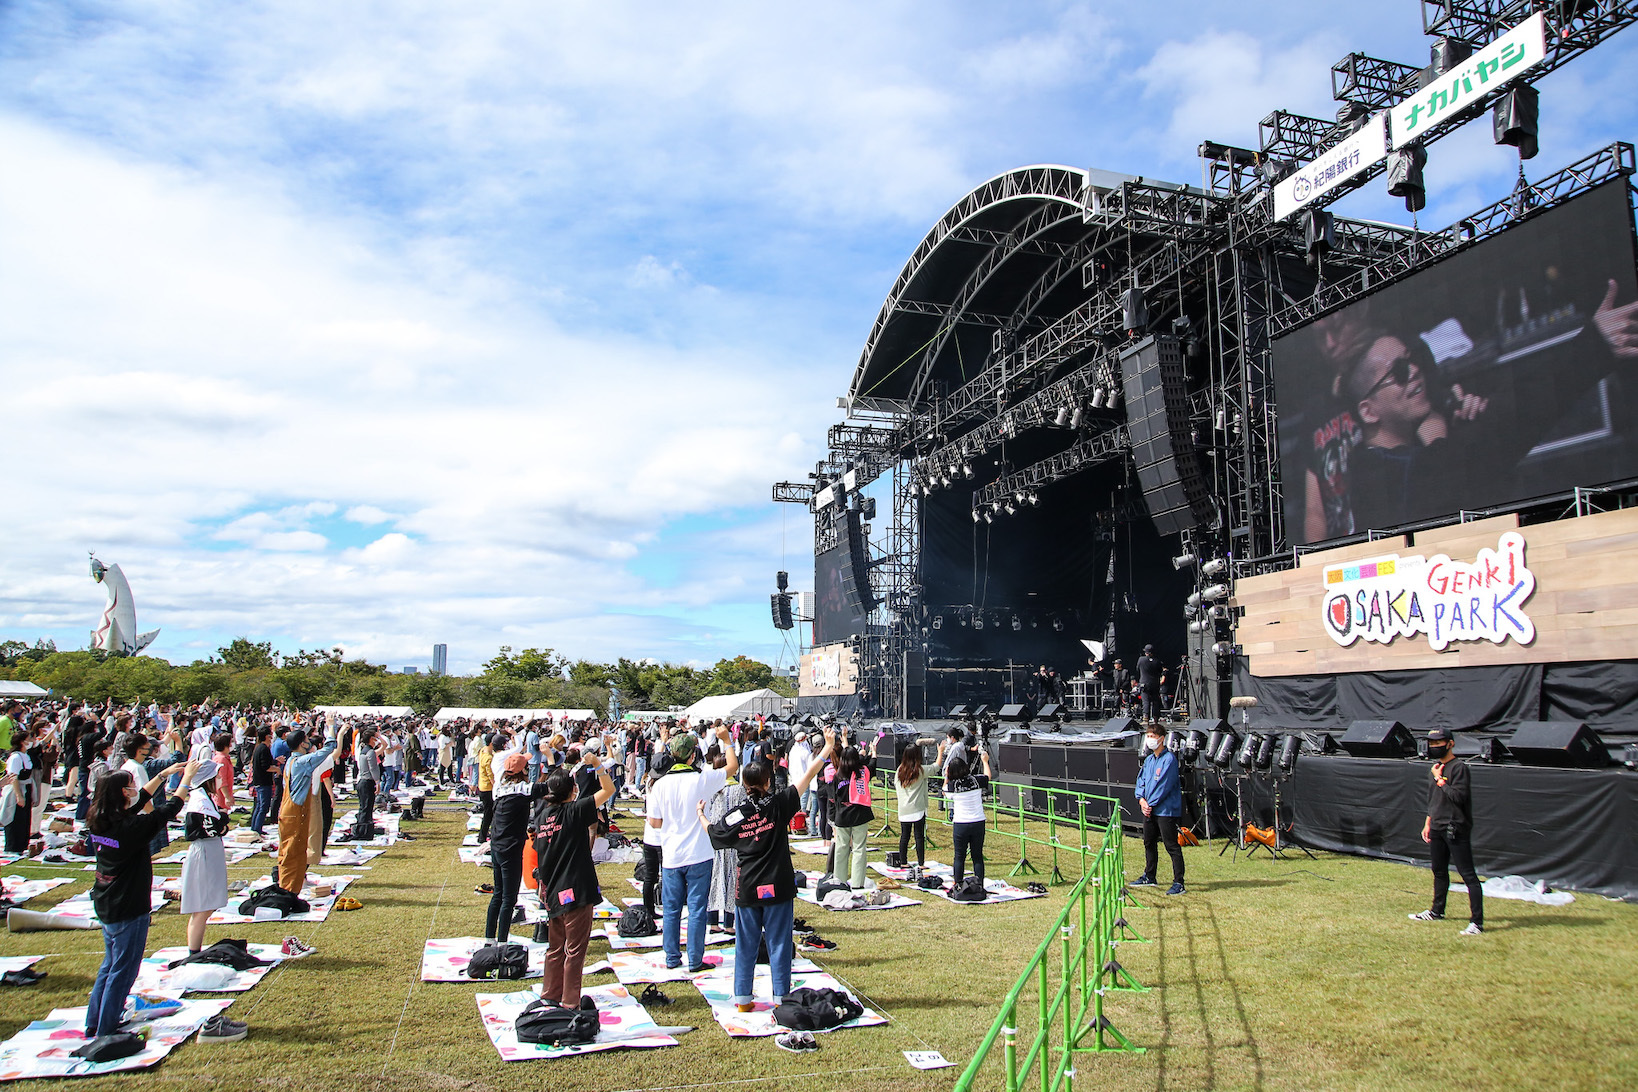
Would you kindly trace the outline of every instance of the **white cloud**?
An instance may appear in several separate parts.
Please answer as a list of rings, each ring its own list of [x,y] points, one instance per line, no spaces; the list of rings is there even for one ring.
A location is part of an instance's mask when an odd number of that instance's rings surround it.
[[[372,505],[356,505],[346,509],[345,518],[349,521],[363,525],[368,526],[391,521],[394,517],[389,513]]]

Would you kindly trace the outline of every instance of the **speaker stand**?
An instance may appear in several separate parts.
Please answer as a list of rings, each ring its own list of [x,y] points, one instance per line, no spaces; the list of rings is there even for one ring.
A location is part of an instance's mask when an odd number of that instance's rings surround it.
[[[1233,834],[1219,851],[1219,857],[1223,856],[1231,846],[1235,850],[1231,861],[1236,861],[1243,851],[1249,856],[1250,852],[1245,843],[1243,795],[1244,775],[1231,775],[1234,781],[1235,807],[1235,819]]]
[[[1287,850],[1294,847],[1300,850],[1311,860],[1317,860],[1314,854],[1305,846],[1293,838],[1289,841],[1285,837],[1286,828],[1281,824],[1281,807],[1280,784],[1284,778],[1276,774],[1273,787],[1274,791],[1274,826],[1276,845],[1280,850]]]

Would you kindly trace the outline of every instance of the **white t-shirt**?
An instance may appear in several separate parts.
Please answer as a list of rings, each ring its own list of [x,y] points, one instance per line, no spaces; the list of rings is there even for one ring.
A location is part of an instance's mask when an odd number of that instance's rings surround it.
[[[387,739],[387,746],[386,753],[382,761],[383,768],[401,768],[403,764],[403,745],[396,735],[389,735]]]
[[[711,860],[714,855],[706,832],[699,821],[697,804],[707,800],[727,783],[727,769],[708,769],[699,773],[673,773],[663,776],[656,782],[647,799],[647,816],[662,819],[659,835],[663,868],[680,868]]]
[[[985,820],[983,805],[983,790],[976,788],[969,790],[949,793],[953,823],[981,822]]]
[[[9,755],[6,760],[6,773],[17,776],[21,780],[25,774],[32,770],[32,763],[30,757],[24,752],[17,751]]]
[[[807,768],[813,761],[813,752],[806,742],[799,742],[792,745],[788,755],[788,775],[793,782],[806,772]]]
[[[491,763],[494,781],[497,792],[503,780],[505,763],[508,757],[519,752],[515,739],[509,750],[494,753]]]

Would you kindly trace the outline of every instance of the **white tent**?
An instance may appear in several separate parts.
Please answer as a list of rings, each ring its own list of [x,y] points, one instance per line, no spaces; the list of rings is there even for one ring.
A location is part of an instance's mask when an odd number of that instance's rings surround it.
[[[786,698],[771,689],[763,689],[737,694],[712,696],[700,699],[684,710],[681,716],[686,716],[691,723],[720,719],[741,719],[754,717],[758,715],[769,716],[783,713],[794,705],[794,699]]]
[[[315,711],[331,716],[346,718],[371,716],[376,717],[408,717],[414,715],[414,708],[406,706],[333,706],[321,705],[315,707]]]
[[[46,696],[48,691],[31,682],[19,681],[0,680],[0,697],[7,698],[34,698]]]
[[[501,720],[522,721],[543,721],[549,719],[556,723],[594,719],[597,715],[593,709],[511,708],[444,707],[433,716],[436,721],[441,722],[462,718],[472,721],[485,720],[493,722]]]

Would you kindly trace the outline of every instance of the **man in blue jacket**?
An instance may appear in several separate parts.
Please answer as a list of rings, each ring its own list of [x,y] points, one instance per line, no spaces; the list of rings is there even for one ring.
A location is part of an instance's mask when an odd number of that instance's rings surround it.
[[[1154,886],[1157,866],[1157,840],[1163,840],[1171,862],[1173,882],[1167,895],[1184,895],[1184,860],[1178,840],[1178,820],[1182,813],[1182,799],[1177,758],[1167,749],[1163,729],[1152,722],[1146,730],[1143,744],[1147,753],[1135,786],[1135,792],[1144,816],[1143,835],[1146,865],[1143,873],[1132,885]]]

